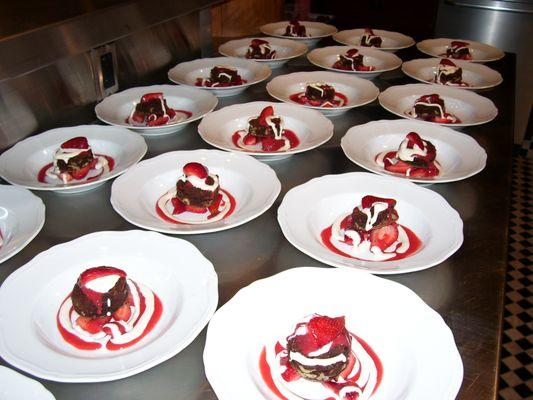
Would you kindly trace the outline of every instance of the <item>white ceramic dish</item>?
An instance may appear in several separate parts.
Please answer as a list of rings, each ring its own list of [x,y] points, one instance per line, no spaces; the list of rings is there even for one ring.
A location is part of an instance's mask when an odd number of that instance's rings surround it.
[[[197,234],[224,230],[243,224],[260,215],[272,206],[281,189],[281,185],[274,171],[268,166],[249,156],[215,150],[196,150],[192,151],[178,151],[167,153],[142,162],[113,183],[111,195],[111,204],[121,216],[133,224],[148,229],[173,234]],[[236,207],[233,213],[226,218],[212,223],[196,225],[178,224],[164,221],[156,213],[156,201],[176,184],[178,177],[182,175],[182,167],[189,162],[199,162],[208,167],[209,172],[219,175],[221,188],[229,192],[236,199]]]
[[[379,89],[370,81],[350,75],[326,71],[313,71],[311,72],[297,72],[285,75],[281,75],[276,77],[267,83],[266,87],[269,94],[273,97],[284,102],[299,105],[297,106],[318,110],[327,116],[334,116],[342,114],[352,108],[362,106],[375,100],[379,94]],[[322,82],[327,83],[335,87],[336,91],[342,93],[347,99],[347,104],[343,106],[329,108],[306,105],[302,105],[291,100],[290,96],[294,94],[304,92],[308,84],[318,82]]]
[[[152,85],[154,86],[139,87],[128,89],[110,96],[106,98],[95,107],[95,111],[98,118],[105,123],[126,128],[146,136],[156,136],[169,134],[177,132],[183,129],[189,123],[199,119],[211,111],[217,106],[218,102],[217,98],[212,94],[202,89],[183,86],[167,85]],[[192,116],[180,122],[161,126],[145,127],[134,126],[126,122],[132,110],[144,94],[155,92],[162,92],[170,108],[188,111],[192,113]]]
[[[271,74],[270,68],[265,64],[260,64],[250,60],[233,57],[218,57],[214,58],[204,58],[178,64],[168,72],[168,76],[171,82],[203,89],[212,93],[218,97],[224,97],[236,95],[243,92],[250,86],[266,80]],[[239,74],[247,82],[241,85],[224,87],[217,87],[197,86],[195,85],[197,78],[209,78],[211,69],[216,66],[232,67],[237,69]]]
[[[408,181],[388,176],[380,176],[368,173],[357,172],[337,175],[328,175],[313,179],[290,190],[285,196],[278,210],[278,221],[286,238],[298,249],[308,255],[322,262],[333,266],[359,269],[376,274],[397,274],[423,270],[441,263],[457,251],[463,242],[462,221],[458,213],[439,194]],[[349,214],[365,195],[373,195],[397,200],[396,209],[399,215],[399,223],[411,229],[421,240],[422,246],[419,251],[405,258],[389,262],[365,261],[340,255],[330,250],[322,243],[321,232],[332,224],[339,216]]]
[[[288,39],[283,39],[272,37],[259,37],[257,38],[248,38],[229,41],[221,45],[218,49],[219,53],[225,56],[232,57],[244,58],[247,50],[250,44],[253,39],[259,39],[268,41],[272,48],[277,53],[275,58],[263,60],[259,59],[253,60],[260,63],[266,64],[271,68],[276,68],[280,67],[291,59],[298,57],[306,53],[309,48],[303,43]]]
[[[284,35],[286,28],[289,24],[289,21],[282,21],[280,22],[271,23],[260,26],[260,31],[267,36],[276,37],[299,41],[310,47],[315,46],[322,38],[330,36],[336,32],[337,32],[337,28],[331,25],[319,22],[309,21],[299,21],[301,25],[305,26],[306,28],[307,37],[289,37]]]
[[[30,399],[35,400],[55,400],[55,398],[42,384],[15,371],[6,367],[0,366],[0,399],[5,400],[26,400]]]
[[[485,89],[497,86],[502,83],[503,79],[500,73],[484,65],[460,60],[452,60],[457,66],[462,68],[463,81],[470,86],[448,86],[461,89],[476,90]],[[434,81],[440,61],[440,58],[418,59],[402,63],[402,71],[412,78],[424,83],[443,86],[443,85]]]
[[[373,32],[382,38],[382,46],[378,49],[386,51],[395,51],[410,47],[415,44],[414,39],[409,36],[400,33],[377,29],[374,29]],[[364,33],[364,29],[352,29],[350,30],[344,30],[333,34],[333,39],[339,43],[351,46],[359,46],[361,42],[361,37]]]
[[[347,328],[370,345],[383,363],[383,380],[371,400],[454,400],[459,390],[463,377],[463,364],[451,331],[437,312],[432,309],[411,290],[395,282],[352,270],[301,267],[287,270],[271,277],[257,281],[241,290],[215,313],[209,325],[204,353],[204,364],[206,375],[219,400],[248,399],[280,400],[264,382],[259,369],[259,359],[264,346],[271,346],[278,340],[282,340],[292,333],[296,324],[306,316],[316,313],[331,316],[345,316]],[[301,397],[286,397],[291,400]],[[227,374],[221,371],[232,371]]]
[[[20,141],[7,151],[0,155],[0,176],[8,182],[34,190],[40,190],[53,191],[61,193],[75,193],[92,189],[121,174],[141,159],[147,151],[147,146],[143,138],[137,134],[126,129],[118,127],[97,125],[83,125],[53,129]],[[50,183],[38,181],[38,174],[43,167],[53,161],[54,153],[62,143],[77,136],[86,136],[94,154],[101,154],[112,157],[114,161],[114,168],[110,171],[106,171],[96,180],[88,182],[84,180],[64,184],[60,181]]]
[[[215,311],[218,300],[217,277],[212,264],[189,242],[152,232],[138,231],[93,233],[54,247],[41,253],[9,276],[0,289],[0,355],[7,362],[24,371],[44,379],[65,382],[99,382],[119,379],[133,375],[148,369],[174,356],[192,342],[205,326]],[[56,325],[56,314],[63,300],[70,292],[79,274],[88,268],[102,265],[113,266],[123,269],[135,281],[141,282],[153,290],[159,297],[163,305],[163,314],[153,330],[138,343],[126,349],[115,351],[104,349],[92,351],[79,350],[64,341]]]
[[[423,95],[438,94],[445,102],[446,111],[453,114],[461,120],[461,123],[446,124],[440,124],[452,128],[484,124],[493,120],[498,114],[498,110],[491,100],[472,92],[440,85],[414,84],[408,84],[404,85],[391,86],[379,95],[379,102],[384,108],[392,113],[404,118],[418,120],[405,113],[411,110],[416,100]],[[428,124],[438,124],[434,122],[421,121]]]
[[[451,182],[465,179],[482,171],[486,165],[487,155],[485,151],[472,137],[443,126],[425,124],[420,121],[403,120],[388,120],[374,121],[350,128],[341,141],[341,147],[348,158],[361,167],[381,175],[389,175],[420,183],[440,183]],[[419,134],[424,140],[428,140],[436,147],[437,153],[436,161],[441,165],[441,171],[438,176],[430,178],[415,178],[389,172],[375,162],[376,155],[385,151],[396,151],[407,134],[414,131]]]
[[[495,47],[482,43],[470,40],[443,38],[437,39],[427,39],[417,43],[416,46],[422,53],[435,57],[446,58],[445,54],[448,47],[452,41],[463,41],[469,43],[470,51],[472,55],[472,62],[486,62],[495,61],[504,57],[505,53],[501,50]]]
[[[313,64],[319,67],[329,70],[342,73],[353,74],[359,77],[367,79],[372,79],[384,72],[396,69],[402,65],[402,60],[394,54],[373,48],[354,46],[331,46],[312,50],[307,55],[308,60]],[[372,66],[376,69],[372,71],[349,71],[337,69],[332,67],[338,59],[338,54],[345,54],[348,50],[356,48],[363,57],[363,62],[365,66]]]

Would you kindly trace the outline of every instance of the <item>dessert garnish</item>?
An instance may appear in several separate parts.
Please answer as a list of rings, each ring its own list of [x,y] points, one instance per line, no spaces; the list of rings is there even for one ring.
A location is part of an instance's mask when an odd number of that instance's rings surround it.
[[[397,151],[385,151],[377,155],[375,159],[376,163],[387,171],[403,175],[409,177],[415,177],[430,178],[439,175],[440,171],[440,166],[436,160],[436,151],[435,147],[431,142],[424,140],[415,132],[409,132],[401,143]]]
[[[260,116],[249,118],[246,130],[239,130],[233,134],[232,139],[235,146],[248,151],[257,152],[283,152],[294,148],[299,145],[299,139],[293,131],[284,127],[284,121],[282,117],[274,114],[274,110],[272,106],[267,106],[261,111]]]
[[[360,45],[366,47],[381,47],[382,43],[382,38],[379,36],[374,34],[373,30],[369,28],[365,28],[360,40]]]
[[[129,117],[124,121],[127,123],[134,126],[142,126],[151,127],[172,124],[181,122],[191,117],[192,113],[188,111],[175,109],[169,107],[163,93],[148,93],[142,96],[140,102],[135,105],[131,112]]]
[[[470,85],[462,80],[462,68],[457,66],[455,63],[448,59],[441,59],[436,71],[435,74],[434,82],[444,85],[453,86],[457,86],[466,87]]]
[[[216,66],[211,69],[209,78],[205,78],[197,77],[195,84],[196,86],[213,87],[226,87],[242,85],[247,82],[238,74],[238,70],[234,68],[226,66]]]
[[[299,22],[298,20],[294,19],[289,22],[289,23],[286,28],[285,32],[283,36],[294,37],[307,37],[311,36],[306,33],[306,27]]]
[[[428,95],[424,95],[417,99],[411,110],[405,112],[408,116],[430,122],[441,123],[461,123],[461,120],[453,114],[446,112],[444,100],[437,94],[430,94]]]
[[[404,258],[414,253],[421,247],[421,243],[416,234],[406,227],[397,223],[399,216],[395,208],[397,200],[367,195],[362,198],[360,205],[355,207],[349,215],[341,215],[333,224],[322,231],[321,235],[324,245],[334,252],[347,257],[370,261],[390,261]]]
[[[259,365],[262,378],[273,393],[281,399],[290,398],[324,400],[345,400],[368,399],[378,390],[383,374],[382,363],[371,347],[363,340],[346,329],[344,316],[333,317],[314,314],[307,317],[295,327],[294,332],[285,339],[277,342],[274,346],[266,346],[261,353]]]
[[[215,174],[210,174],[207,167],[197,162],[189,162],[183,168],[183,175],[178,178],[176,186],[159,198],[156,205],[156,211],[159,216],[166,221],[179,224],[203,224],[218,221],[228,216],[234,211],[236,203],[232,195],[228,192],[220,188],[219,177]]]
[[[372,66],[365,66],[363,62],[363,55],[359,53],[358,49],[348,49],[345,54],[339,54],[338,59],[332,66],[332,68],[348,71],[372,71],[376,68]]]
[[[348,103],[348,99],[344,94],[337,92],[333,86],[329,84],[321,82],[307,83],[305,92],[297,93],[290,96],[291,101],[304,105],[327,108],[340,107],[344,106]]]
[[[86,137],[75,137],[61,144],[54,154],[53,158],[53,162],[42,167],[38,174],[38,181],[44,183],[56,183],[59,181],[65,184],[72,183],[90,182],[98,179],[103,173],[112,171],[114,167],[114,161],[112,157],[104,155],[93,154],[92,150]]]
[[[470,51],[468,42],[460,41],[452,41],[446,50],[446,53],[440,55],[449,58],[463,60],[472,60],[472,55]]]
[[[260,39],[253,39],[250,44],[245,55],[245,58],[252,59],[274,59],[276,56],[276,51],[272,49],[268,41]]]
[[[123,270],[107,266],[100,266],[85,270],[78,278],[69,296],[62,302],[56,317],[59,331],[64,339],[73,346],[82,350],[96,350],[100,349],[117,350],[129,347],[137,343],[151,331],[160,319],[163,307],[161,301],[153,291],[141,283],[131,280]]]

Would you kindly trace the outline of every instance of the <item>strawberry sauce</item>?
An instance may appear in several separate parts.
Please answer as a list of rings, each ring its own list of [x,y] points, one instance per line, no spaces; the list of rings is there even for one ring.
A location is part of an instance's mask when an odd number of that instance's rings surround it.
[[[241,149],[248,151],[260,153],[265,152],[265,151],[259,149],[257,150],[253,150],[249,148],[241,146],[238,141],[248,133],[245,131],[236,131],[232,136],[232,141],[235,146]],[[290,145],[290,149],[295,148],[300,145],[300,141],[297,136],[293,131],[288,129],[284,129],[282,134],[282,138],[284,137],[288,140]],[[258,138],[258,145],[261,146],[261,138]]]
[[[290,100],[297,103],[302,105],[306,105],[316,107],[332,108],[345,106],[348,102],[347,97],[343,94],[339,92],[335,92],[335,97],[332,101],[322,102],[310,100],[305,96],[305,92],[300,92],[290,96]]]
[[[50,168],[53,168],[53,163],[48,163],[40,169],[37,175],[38,181],[42,183],[48,183],[46,179],[47,176],[46,173]],[[98,157],[103,157],[108,161],[109,173],[114,169],[115,163],[114,159],[112,157],[105,155],[101,155],[95,154],[95,158]],[[99,174],[86,179],[81,182],[85,183],[94,181],[100,178],[104,171],[103,169]]]

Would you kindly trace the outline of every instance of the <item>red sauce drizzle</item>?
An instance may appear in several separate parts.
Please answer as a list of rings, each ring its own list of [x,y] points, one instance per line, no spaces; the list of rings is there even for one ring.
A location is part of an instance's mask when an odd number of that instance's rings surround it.
[[[300,145],[300,141],[297,136],[293,131],[288,129],[284,129],[282,135],[288,140],[290,145],[290,150]],[[252,150],[243,147],[238,144],[238,142],[241,137],[240,131],[236,131],[232,136],[232,141],[235,146],[239,148],[243,149],[247,151],[259,153],[264,153],[264,150]],[[260,144],[260,141],[257,142]]]
[[[39,182],[43,183],[47,183],[46,178],[46,173],[52,166],[53,168],[53,163],[49,163],[47,164],[41,168],[37,175],[37,178]],[[101,156],[105,158],[107,160],[109,168],[109,172],[113,170],[115,166],[115,162],[113,158],[109,156],[105,155],[95,154],[95,157]],[[100,177],[103,173],[103,169],[102,172],[99,174],[95,176],[89,178],[84,181],[77,181],[83,183],[87,182],[91,182],[96,180],[100,178]]]
[[[323,105],[318,102],[313,101],[309,101],[305,95],[305,92],[301,92],[292,95],[289,97],[291,101],[295,102],[299,104],[317,107],[329,108],[340,107],[344,106],[348,104],[348,100],[346,96],[339,92],[335,92],[335,97],[332,102],[334,105],[329,104]],[[336,100],[335,98],[340,98],[340,100]]]
[[[260,372],[264,382],[269,388],[279,399],[284,400],[288,399],[284,396],[283,396],[275,384],[272,375],[271,370],[267,362],[266,357],[266,349],[264,346],[260,355],[259,366]]]
[[[440,173],[438,166],[440,166],[436,160],[429,163],[428,167],[414,166],[397,159],[397,152],[395,151],[387,152],[383,159],[384,166],[382,167],[389,172],[405,176],[409,178],[417,178],[421,177],[426,178],[431,178],[439,175]],[[383,153],[379,153],[375,156],[374,161],[378,164],[378,158]],[[410,175],[407,175],[408,168],[410,171]],[[389,162],[392,165],[388,165]]]

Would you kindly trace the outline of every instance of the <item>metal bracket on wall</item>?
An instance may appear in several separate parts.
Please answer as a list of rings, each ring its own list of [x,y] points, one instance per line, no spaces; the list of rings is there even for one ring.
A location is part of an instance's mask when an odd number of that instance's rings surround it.
[[[101,100],[109,95],[117,92],[119,87],[117,76],[117,61],[116,48],[114,43],[110,43],[90,50],[93,74],[97,96],[97,100]]]

